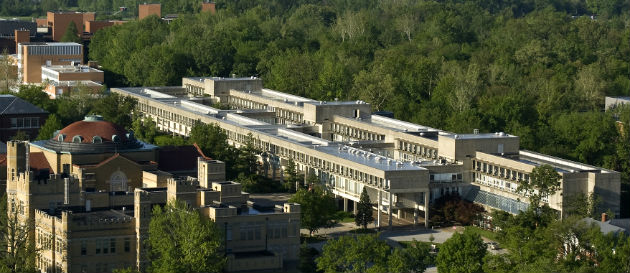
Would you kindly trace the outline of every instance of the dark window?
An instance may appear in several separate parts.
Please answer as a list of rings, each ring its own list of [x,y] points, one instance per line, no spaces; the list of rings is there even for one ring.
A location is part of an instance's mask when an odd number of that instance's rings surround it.
[[[124,251],[126,252],[130,252],[130,238],[125,238],[124,241]]]

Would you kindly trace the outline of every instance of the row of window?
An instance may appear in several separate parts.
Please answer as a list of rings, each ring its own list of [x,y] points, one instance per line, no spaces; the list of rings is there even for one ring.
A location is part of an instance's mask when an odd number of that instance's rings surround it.
[[[11,128],[39,128],[39,117],[25,117],[23,118],[11,118]]]
[[[359,139],[366,140],[385,140],[385,135],[373,133],[368,131],[349,126],[339,124],[331,124],[331,130],[335,133]]]
[[[115,238],[106,238],[104,239],[98,239],[94,240],[95,245],[94,250],[94,255],[102,255],[115,254],[117,251],[118,240]],[[91,255],[88,245],[88,240],[82,240],[81,243],[80,253],[82,256]],[[123,251],[128,254],[131,250],[131,238],[123,238]]]
[[[495,176],[502,178],[520,181],[529,181],[530,178],[529,173],[526,173],[510,169],[484,162],[480,161],[473,160],[473,170],[479,171]]]
[[[414,154],[422,156],[423,158],[432,159],[436,159],[438,154],[438,153],[437,149],[418,144],[416,144],[400,140],[399,141],[398,146],[401,151],[403,151]]]

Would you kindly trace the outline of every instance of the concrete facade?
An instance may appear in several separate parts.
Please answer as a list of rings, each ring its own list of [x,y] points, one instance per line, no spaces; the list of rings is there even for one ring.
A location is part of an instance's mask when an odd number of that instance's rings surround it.
[[[76,43],[20,43],[18,50],[18,73],[23,83],[42,83],[42,66],[66,65],[70,65],[74,63],[81,64],[83,61],[83,45]]]
[[[299,171],[306,173],[315,172],[337,197],[357,202],[363,188],[367,187],[371,200],[377,200],[377,208],[389,215],[411,219],[418,223],[419,211],[427,212],[429,203],[447,193],[457,193],[466,199],[480,203],[486,207],[516,213],[528,207],[528,197],[513,190],[519,179],[529,179],[532,168],[546,163],[556,168],[562,177],[562,190],[554,196],[547,197],[544,201],[561,214],[566,209],[565,200],[570,195],[596,193],[607,200],[603,208],[619,212],[620,176],[617,172],[553,157],[520,150],[519,137],[500,132],[459,134],[372,114],[369,104],[361,101],[347,102],[322,102],[263,88],[261,80],[254,77],[240,78],[183,78],[182,86],[188,94],[163,93],[161,88],[112,88],[112,92],[138,99],[137,112],[155,120],[160,130],[187,136],[196,121],[218,125],[226,131],[230,143],[236,146],[243,145],[252,134],[255,145],[264,152],[265,157],[260,159],[262,164],[269,167],[271,172],[280,173],[289,160],[295,161]],[[221,110],[197,103],[197,96],[209,97],[213,102],[227,103],[231,110]],[[255,112],[266,115],[272,111],[275,115],[274,123],[255,118]],[[251,115],[247,118],[237,112],[249,110]],[[485,172],[478,170],[485,165]]]

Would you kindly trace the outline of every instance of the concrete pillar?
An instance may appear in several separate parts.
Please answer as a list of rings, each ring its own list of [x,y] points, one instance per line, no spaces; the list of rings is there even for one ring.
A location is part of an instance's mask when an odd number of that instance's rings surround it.
[[[393,201],[392,196],[393,196],[391,192],[388,193],[389,197],[388,214],[388,227],[391,231],[392,227],[392,211]]]
[[[348,200],[347,198],[343,198],[343,211],[346,212],[348,211]]]
[[[359,202],[353,201],[353,214],[356,215],[357,215],[358,210],[357,206],[358,207]]]
[[[414,227],[417,226],[418,221],[418,217],[419,211],[418,213],[418,208],[414,208],[414,221],[413,223]]]
[[[378,191],[378,195],[377,212],[377,219],[376,225],[380,230],[381,224],[381,216],[382,196],[382,192],[379,188]]]
[[[425,227],[429,228],[429,200],[430,193],[431,192],[427,191],[425,192],[424,193],[424,198],[425,216]]]

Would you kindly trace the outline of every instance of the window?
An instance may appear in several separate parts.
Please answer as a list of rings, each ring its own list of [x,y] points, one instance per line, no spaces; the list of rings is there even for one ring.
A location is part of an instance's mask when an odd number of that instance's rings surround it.
[[[11,118],[11,128],[38,128],[39,126],[39,118],[37,117],[25,117],[23,118]]]
[[[111,254],[116,253],[116,242],[115,238],[111,238],[110,241],[110,252],[113,253]]]
[[[101,240],[99,239],[98,238],[95,242],[96,246],[95,250],[95,254],[100,254],[101,252]],[[100,264],[97,264],[97,271],[99,271]]]
[[[83,256],[87,255],[87,241],[83,240],[82,242],[81,240],[81,255]]]
[[[124,241],[124,251],[128,253],[129,251],[130,253],[130,238],[125,238]]]

